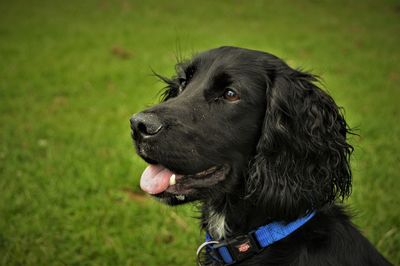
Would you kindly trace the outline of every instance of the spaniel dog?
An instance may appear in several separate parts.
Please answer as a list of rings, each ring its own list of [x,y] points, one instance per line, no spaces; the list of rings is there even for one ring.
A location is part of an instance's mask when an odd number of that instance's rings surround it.
[[[353,148],[346,140],[351,132],[339,108],[328,94],[317,86],[318,79],[315,75],[289,67],[285,62],[273,55],[264,52],[234,47],[221,47],[198,54],[189,61],[178,63],[176,76],[168,78],[157,75],[167,84],[161,103],[132,116],[130,123],[137,153],[150,165],[143,172],[140,183],[142,189],[166,204],[175,205],[196,201],[201,203],[201,226],[206,232],[206,241],[199,248],[198,261],[200,265],[390,265],[350,221],[350,217],[339,203],[351,194],[351,173],[349,161]]]

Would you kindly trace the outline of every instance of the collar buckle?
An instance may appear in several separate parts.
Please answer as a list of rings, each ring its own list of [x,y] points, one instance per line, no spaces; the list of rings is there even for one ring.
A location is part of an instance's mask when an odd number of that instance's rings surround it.
[[[227,247],[231,256],[233,260],[232,264],[233,263],[241,261],[247,258],[252,256],[257,253],[258,253],[263,249],[259,245],[257,239],[255,238],[254,231],[253,231],[246,235],[240,235],[228,240],[223,241],[220,243],[213,245],[213,249],[217,250],[222,247]]]

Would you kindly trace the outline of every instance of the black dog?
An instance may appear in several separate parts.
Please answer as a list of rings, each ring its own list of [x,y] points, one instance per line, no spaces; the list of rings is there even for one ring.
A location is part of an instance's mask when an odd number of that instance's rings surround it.
[[[347,197],[351,191],[351,174],[349,162],[352,146],[347,143],[346,136],[351,133],[338,107],[329,95],[316,86],[317,77],[311,74],[292,69],[280,59],[268,53],[232,47],[222,47],[201,53],[189,61],[177,64],[177,75],[171,79],[158,76],[167,83],[162,103],[133,116],[131,120],[132,134],[138,154],[151,165],[144,171],[141,180],[141,188],[167,204],[174,205],[194,201],[202,202],[202,226],[207,232],[208,243],[203,245],[206,255],[205,264],[219,265],[235,263],[239,265],[390,265],[354,226],[343,208],[335,203]],[[260,234],[264,234],[271,241],[264,243]]]

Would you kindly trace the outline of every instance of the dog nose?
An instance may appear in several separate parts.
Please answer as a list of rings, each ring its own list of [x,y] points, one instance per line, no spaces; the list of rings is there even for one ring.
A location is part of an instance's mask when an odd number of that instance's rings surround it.
[[[140,113],[133,115],[130,120],[131,128],[133,131],[133,136],[136,140],[138,136],[145,137],[149,137],[154,136],[160,132],[162,130],[163,126],[161,122],[157,116],[155,114],[151,113]]]

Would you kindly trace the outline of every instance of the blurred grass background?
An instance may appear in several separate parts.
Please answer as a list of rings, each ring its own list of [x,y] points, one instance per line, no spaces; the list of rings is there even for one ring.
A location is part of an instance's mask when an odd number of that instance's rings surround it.
[[[192,206],[168,208],[143,195],[138,188],[139,177],[145,165],[134,153],[130,137],[129,116],[158,100],[157,93],[162,86],[151,74],[151,68],[164,74],[172,74],[176,56],[180,53],[189,57],[195,52],[223,45],[232,45],[268,51],[286,59],[290,65],[303,67],[323,76],[325,85],[339,104],[344,107],[349,124],[357,128],[360,136],[352,139],[356,149],[353,159],[354,185],[353,194],[348,203],[357,215],[354,221],[378,249],[395,264],[400,265],[400,173],[400,114],[398,105],[400,100],[400,3],[396,1],[296,1],[292,0],[272,1],[154,1],[101,0],[97,1],[0,1],[0,265],[194,265],[195,250],[203,238],[194,217],[198,215]]]

